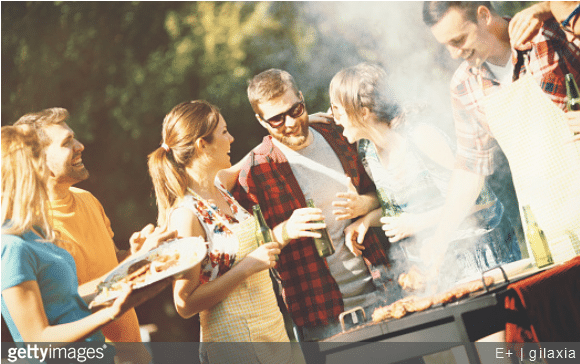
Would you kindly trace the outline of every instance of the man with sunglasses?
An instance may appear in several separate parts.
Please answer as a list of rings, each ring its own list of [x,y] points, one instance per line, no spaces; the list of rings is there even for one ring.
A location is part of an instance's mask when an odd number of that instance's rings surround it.
[[[359,307],[363,309],[344,315],[346,327],[369,320],[376,305],[395,300],[393,291],[386,291],[389,280],[387,255],[376,234],[372,232],[365,237],[361,255],[353,254],[345,237],[344,229],[350,224],[351,219],[365,214],[378,206],[374,186],[357,157],[356,150],[343,136],[336,125],[319,123],[310,125],[303,97],[290,74],[282,70],[270,69],[255,76],[249,83],[248,96],[258,122],[270,133],[244,160],[233,192],[235,197],[246,209],[259,204],[266,220],[282,248],[276,268],[286,306],[293,320],[296,336],[301,341],[318,341],[340,333],[339,314]],[[320,258],[311,237],[320,236],[316,229],[326,226],[336,250],[331,256]],[[306,199],[313,199],[317,208],[307,208]],[[324,218],[324,224],[318,223]]]

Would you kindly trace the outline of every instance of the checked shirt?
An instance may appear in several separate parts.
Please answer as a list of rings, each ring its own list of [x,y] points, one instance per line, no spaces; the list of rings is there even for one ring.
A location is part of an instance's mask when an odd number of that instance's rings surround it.
[[[493,155],[495,148],[499,146],[491,134],[484,114],[483,101],[485,96],[496,91],[501,87],[500,83],[484,63],[480,69],[470,68],[467,62],[463,62],[453,76],[451,83],[451,94],[457,141],[457,152],[456,167],[486,176],[493,172]],[[519,75],[530,72],[541,88],[558,107],[565,109],[566,101],[566,89],[564,77],[567,72],[571,72],[576,80],[580,83],[580,39],[575,38],[573,42],[568,42],[564,33],[555,21],[546,21],[540,32],[533,40],[533,48],[524,55],[528,61],[524,63]]]
[[[344,309],[342,297],[336,282],[331,275],[325,260],[319,257],[311,238],[294,239],[282,249],[276,268],[281,280],[284,300],[295,324],[300,327],[324,326],[336,321],[338,316]],[[290,217],[295,209],[307,207],[304,195],[285,156],[280,149],[273,145],[271,136],[266,136],[261,144],[252,150],[247,161],[242,167],[237,183],[233,191],[234,197],[247,209],[258,203],[269,226],[273,228]],[[345,174],[349,176],[360,195],[374,190],[374,186],[357,157],[356,148],[347,142],[335,125],[314,124],[310,125],[321,134],[331,146],[342,164]],[[363,258],[378,290],[385,291],[388,280],[387,271],[388,262],[384,248],[376,235],[370,229],[364,240]]]

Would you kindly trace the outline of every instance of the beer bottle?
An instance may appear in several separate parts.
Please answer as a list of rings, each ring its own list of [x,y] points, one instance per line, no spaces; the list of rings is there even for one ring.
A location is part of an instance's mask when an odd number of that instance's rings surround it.
[[[523,208],[524,215],[526,223],[526,233],[537,267],[540,268],[553,264],[553,259],[543,230],[539,227],[532,213],[529,205],[525,205]]]
[[[256,232],[255,234],[258,246],[262,245],[262,244],[275,241],[273,237],[272,230],[268,226],[265,221],[264,217],[262,213],[259,205],[253,205],[253,214],[255,218],[256,224]],[[278,255],[276,255],[274,259],[278,260]]]
[[[568,111],[580,111],[580,93],[578,87],[574,78],[571,73],[567,73],[565,77],[567,96],[567,107]]]
[[[400,215],[402,211],[401,207],[396,203],[393,197],[390,197],[388,192],[383,188],[377,188],[377,194],[382,210],[382,216],[393,217]]]
[[[568,230],[564,232],[568,235],[569,238],[575,253],[575,255],[580,255],[580,240],[577,234],[575,234],[572,230]]]
[[[335,251],[332,241],[326,228],[324,228],[319,230],[321,237],[319,238],[313,238],[316,249],[318,252],[319,256],[323,258],[332,255]],[[307,199],[307,207],[315,208],[314,201],[311,199]],[[314,222],[318,223],[322,223],[324,221],[322,220]]]

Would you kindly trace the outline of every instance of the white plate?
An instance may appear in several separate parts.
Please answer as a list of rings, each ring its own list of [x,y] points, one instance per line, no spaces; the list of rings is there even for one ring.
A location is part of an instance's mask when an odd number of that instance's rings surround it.
[[[207,249],[205,241],[201,238],[197,237],[189,237],[187,238],[177,239],[166,243],[153,250],[143,253],[138,253],[133,257],[121,264],[110,273],[99,285],[99,293],[92,303],[99,304],[109,301],[119,296],[120,290],[109,290],[114,284],[128,275],[128,270],[133,264],[143,261],[152,261],[159,256],[166,253],[179,252],[180,257],[177,265],[172,266],[165,270],[151,274],[146,281],[134,285],[133,289],[139,289],[169,277],[178,275],[192,268],[201,262],[205,257],[207,253]]]

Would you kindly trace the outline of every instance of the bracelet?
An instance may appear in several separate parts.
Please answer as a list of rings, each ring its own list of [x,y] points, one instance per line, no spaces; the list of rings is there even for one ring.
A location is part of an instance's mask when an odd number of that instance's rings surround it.
[[[283,225],[282,230],[282,236],[283,242],[286,242],[292,240],[289,236],[287,230],[287,223],[286,221]]]

